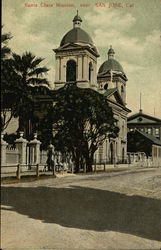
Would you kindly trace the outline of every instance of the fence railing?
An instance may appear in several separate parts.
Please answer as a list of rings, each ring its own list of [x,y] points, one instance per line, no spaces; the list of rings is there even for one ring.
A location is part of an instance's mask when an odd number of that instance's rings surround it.
[[[54,169],[51,171],[49,171],[45,172],[45,165],[37,164],[28,165],[24,164],[14,164],[10,165],[5,165],[1,166],[1,177],[13,177],[13,176],[17,178],[17,179],[21,179],[22,176],[33,176],[38,177],[42,174],[49,175],[55,175],[55,169]],[[5,169],[5,171],[2,170]],[[9,169],[9,171],[6,170]]]
[[[19,150],[15,148],[7,148],[6,151],[6,164],[14,164],[12,163],[17,164],[19,163],[20,155]]]

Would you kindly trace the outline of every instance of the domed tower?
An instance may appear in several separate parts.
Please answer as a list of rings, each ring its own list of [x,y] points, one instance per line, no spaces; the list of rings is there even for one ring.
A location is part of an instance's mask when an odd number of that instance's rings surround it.
[[[114,58],[115,52],[111,45],[110,48],[108,51],[108,60],[105,61],[100,67],[98,72],[97,79],[99,85],[98,89],[99,87],[100,92],[104,92],[108,89],[117,88],[119,93],[121,96],[124,103],[125,105],[126,103],[126,81],[128,80],[120,63],[116,60]]]
[[[107,159],[112,163],[116,162],[118,163],[122,163],[126,162],[127,146],[127,116],[130,111],[126,106],[126,84],[127,78],[121,65],[115,58],[115,52],[111,45],[108,51],[108,59],[100,66],[97,77],[98,87],[98,91],[106,96],[110,107],[112,108],[117,125],[120,130],[117,138],[111,138],[102,145],[102,151],[104,156],[106,155]]]
[[[64,84],[69,83],[76,82],[78,87],[86,88],[90,88],[97,89],[97,59],[99,56],[98,52],[91,38],[86,31],[81,28],[82,20],[77,11],[77,15],[73,18],[73,28],[65,34],[60,43],[60,45],[57,49],[53,49],[56,55],[56,67],[55,84],[55,88],[57,89],[64,86]]]

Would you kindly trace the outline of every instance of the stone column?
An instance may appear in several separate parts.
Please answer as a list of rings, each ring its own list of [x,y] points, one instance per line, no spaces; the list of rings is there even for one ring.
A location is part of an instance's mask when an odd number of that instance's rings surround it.
[[[15,143],[16,145],[16,147],[19,151],[20,156],[19,163],[22,164],[26,164],[26,149],[28,141],[25,139],[23,137],[24,132],[20,132],[20,138],[16,139]]]
[[[84,56],[84,66],[83,64],[84,68],[83,70],[84,80],[88,81],[88,75],[89,69],[88,64],[88,60],[87,56]]]
[[[56,67],[55,76],[55,80],[56,82],[59,81],[59,57],[56,56],[55,58],[56,60],[56,64],[55,69]]]
[[[34,139],[31,141],[30,141],[29,145],[30,143],[30,163],[33,164],[39,164],[40,162],[40,147],[41,143],[38,139],[37,141],[37,133],[34,134]]]
[[[77,66],[78,64],[77,71],[77,81],[81,81],[82,79],[82,60],[81,62],[82,58],[83,57],[78,56],[77,61]]]
[[[61,82],[66,82],[66,72],[67,62],[69,58],[63,57],[61,59]]]
[[[8,143],[3,140],[4,135],[2,133],[1,136],[1,163],[2,167],[4,165],[6,165],[6,148],[8,144]]]

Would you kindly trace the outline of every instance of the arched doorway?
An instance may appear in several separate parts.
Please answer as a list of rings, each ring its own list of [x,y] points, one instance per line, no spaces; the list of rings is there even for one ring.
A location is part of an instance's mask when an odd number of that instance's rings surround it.
[[[74,60],[70,60],[67,62],[66,69],[66,82],[75,82],[76,80],[76,62]]]
[[[123,164],[125,160],[124,157],[124,147],[122,150],[122,162]]]
[[[114,159],[114,155],[113,144],[111,142],[110,147],[110,163],[113,164]]]

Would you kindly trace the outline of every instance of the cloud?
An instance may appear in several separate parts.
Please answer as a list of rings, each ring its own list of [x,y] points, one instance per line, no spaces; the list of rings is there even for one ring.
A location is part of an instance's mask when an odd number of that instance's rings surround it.
[[[127,60],[127,56],[130,63],[138,61],[142,66],[147,64],[148,61],[154,63],[159,61],[158,55],[160,54],[161,50],[161,35],[159,30],[152,30],[151,33],[144,37],[140,38],[137,34],[131,36],[131,31],[136,24],[137,20],[130,13],[126,13],[116,10],[112,10],[108,11],[106,8],[102,8],[102,9],[94,7],[93,11],[86,13],[85,18],[90,26],[94,29],[94,35],[93,39],[95,43],[98,48],[108,48],[112,44],[115,50],[119,52],[121,56],[122,60]],[[153,57],[153,60],[150,59]]]
[[[139,96],[141,91],[143,98],[143,110],[149,114],[154,114],[154,108],[155,106],[156,115],[161,117],[161,104],[160,100],[161,92],[161,75],[160,71],[161,59],[161,40],[160,31],[156,29],[150,30],[149,34],[144,35],[140,36],[136,33],[130,32],[137,24],[137,20],[130,14],[115,10],[111,10],[107,12],[107,9],[94,8],[93,11],[86,13],[85,18],[88,22],[88,25],[94,29],[93,33],[94,35],[93,39],[100,53],[101,57],[98,61],[98,66],[104,62],[107,58],[107,51],[110,45],[112,45],[115,51],[115,57],[121,64],[128,78],[127,87],[127,101],[128,105],[134,112],[138,112],[139,108]]]
[[[137,73],[139,71],[143,71],[145,68],[142,66],[138,65],[134,63],[133,64],[126,61],[120,61],[120,63],[123,67],[123,69],[126,69],[126,73],[128,76],[134,73]]]
[[[53,69],[55,61],[55,56],[53,50],[55,48],[59,45],[47,40],[47,31],[43,31],[38,34],[36,34],[29,32],[29,27],[31,27],[33,21],[32,16],[29,12],[26,12],[23,16],[21,22],[15,14],[13,9],[9,8],[7,8],[3,13],[4,17],[2,18],[8,22],[4,23],[4,31],[7,32],[11,32],[11,33],[13,37],[10,42],[9,44],[12,49],[12,51],[17,53],[20,54],[24,53],[26,51],[30,51],[37,56],[45,58],[45,60],[41,63],[46,66],[50,69],[48,76],[47,76],[51,85],[54,81],[54,71]],[[37,13],[37,15],[42,15],[41,11]],[[35,16],[34,18],[36,18],[36,15]]]
[[[100,56],[98,59],[97,69],[107,58],[107,51],[111,43],[115,51],[115,57],[121,64],[128,78],[127,87],[127,96],[128,106],[138,112],[139,102],[139,93],[142,92],[144,97],[144,106],[149,113],[153,114],[154,105],[156,108],[156,114],[161,117],[161,104],[160,100],[161,92],[161,75],[160,71],[161,59],[161,43],[160,30],[153,25],[153,28],[147,26],[147,20],[142,26],[142,30],[140,30],[139,21],[140,19],[136,12],[127,12],[119,10],[104,8],[98,8],[94,7],[91,11],[86,11],[83,19],[88,28],[86,31],[92,34],[92,39],[99,50]],[[14,4],[3,4],[2,18],[4,26],[4,31],[12,33],[13,37],[10,42],[10,46],[14,52],[21,54],[26,51],[32,51],[36,56],[40,56],[46,58],[42,64],[51,69],[47,77],[53,85],[55,73],[55,56],[52,50],[57,47],[63,35],[67,30],[71,28],[71,18],[69,17],[69,12],[65,12],[60,10],[42,9],[24,9],[24,2],[19,1],[19,8],[17,12]],[[143,28],[147,28],[145,33]]]
[[[92,12],[89,12],[85,14],[84,18],[88,23],[91,26],[100,28],[103,30],[109,30],[118,29],[118,25],[120,30],[126,32],[131,26],[135,24],[136,20],[130,13],[127,13],[123,15],[122,16],[121,13],[116,10],[111,10],[109,11],[105,8],[99,9],[101,8],[94,7]],[[120,15],[121,15],[121,17],[120,19]]]

